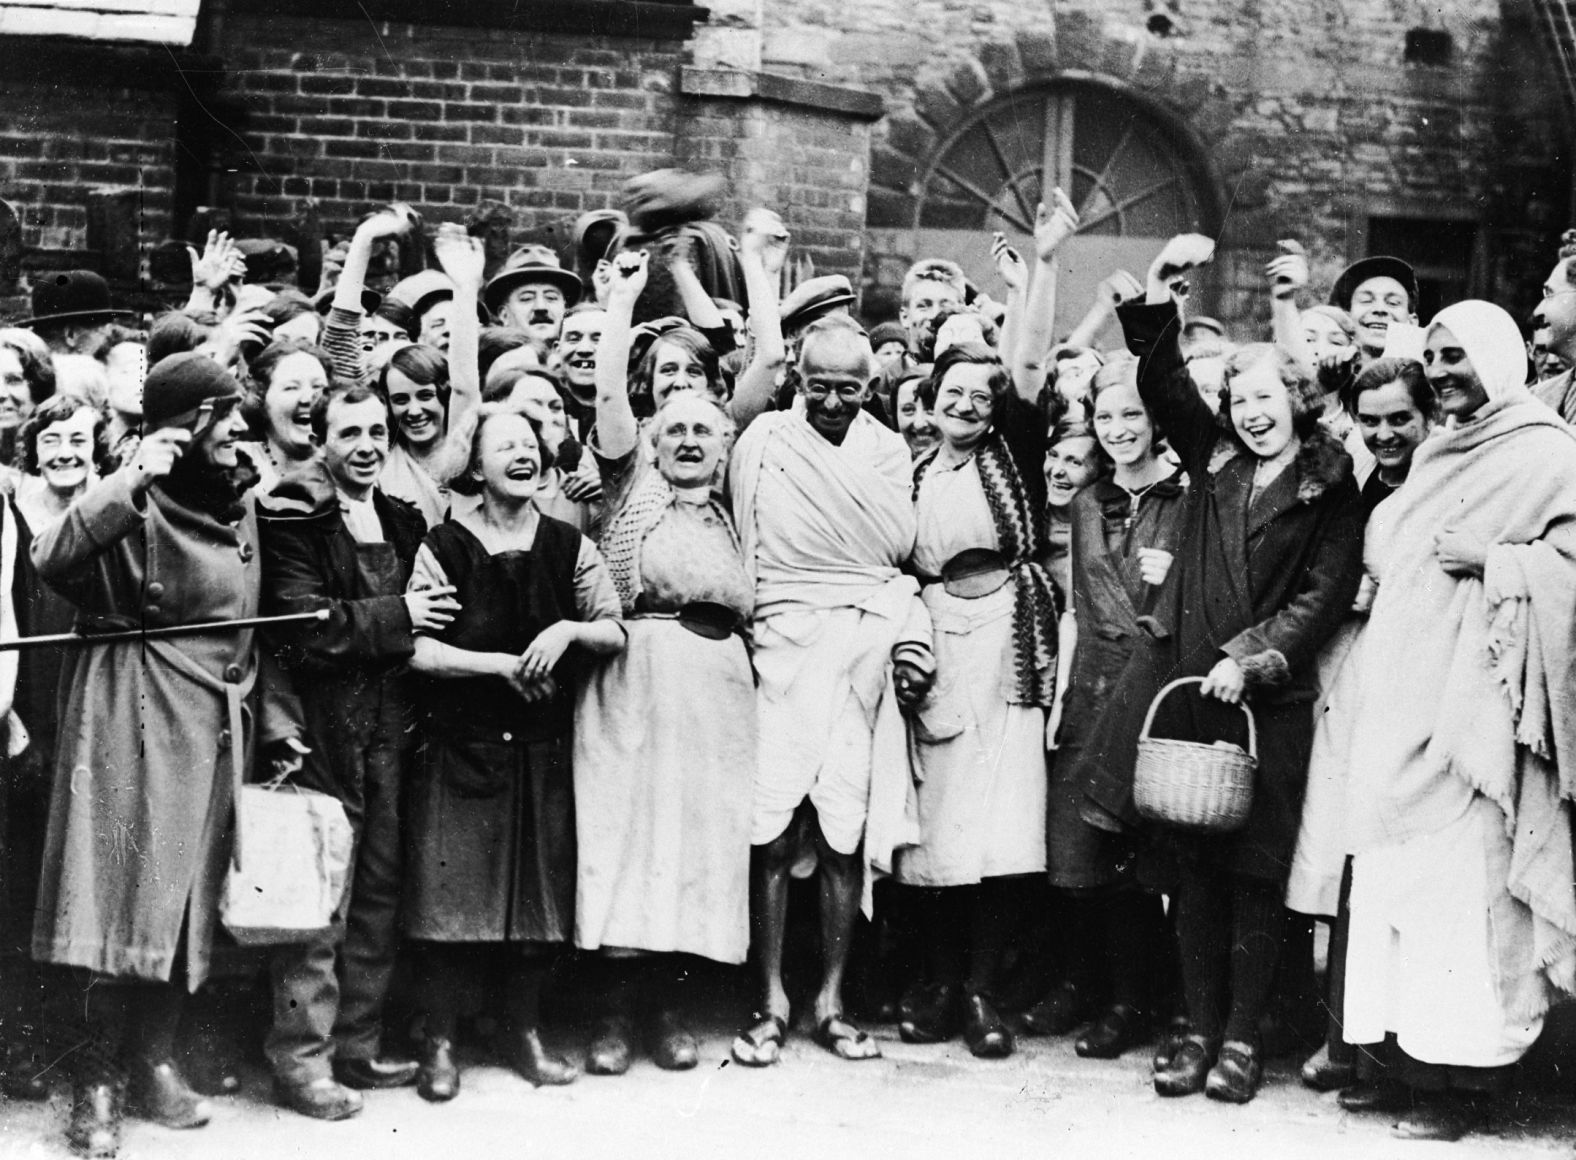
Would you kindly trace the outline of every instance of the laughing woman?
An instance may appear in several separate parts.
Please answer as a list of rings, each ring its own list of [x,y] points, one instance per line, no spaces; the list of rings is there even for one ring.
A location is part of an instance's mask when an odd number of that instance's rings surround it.
[[[625,647],[617,596],[599,553],[574,527],[540,514],[533,503],[546,457],[534,424],[522,414],[495,404],[481,408],[465,485],[482,489],[481,508],[431,530],[416,560],[412,588],[455,586],[461,610],[447,629],[437,636],[418,636],[411,666],[421,679],[422,739],[410,784],[406,820],[405,933],[416,941],[418,998],[427,1022],[417,1089],[429,1101],[455,1097],[461,1080],[453,1049],[461,995],[486,957],[478,944],[488,944],[507,978],[509,1055],[517,1070],[533,1084],[565,1084],[577,1077],[573,1067],[544,1048],[538,1034],[538,998],[547,967],[572,932],[576,866],[573,791],[569,764],[574,682],[586,657],[613,654]]]
[[[315,454],[309,417],[314,400],[329,386],[331,370],[329,357],[321,348],[297,338],[274,341],[261,352],[248,368],[250,392],[242,408],[256,441],[242,447],[251,467],[261,476],[256,486],[265,494],[280,478]]]
[[[1455,1139],[1469,1126],[1473,1095],[1490,1094],[1540,1033],[1547,1007],[1576,980],[1576,903],[1572,897],[1570,805],[1576,725],[1571,713],[1576,557],[1576,441],[1570,428],[1523,387],[1527,365],[1518,326],[1503,309],[1471,300],[1440,311],[1427,330],[1423,362],[1447,420],[1443,430],[1417,448],[1406,484],[1377,508],[1368,528],[1364,562],[1377,587],[1359,665],[1347,800],[1347,836],[1353,850],[1344,1034],[1349,1043],[1383,1045],[1388,1082],[1343,1092],[1343,1107],[1402,1112],[1396,1133],[1412,1138]]]
[[[921,842],[899,852],[897,879],[931,894],[931,987],[899,1026],[908,1042],[938,1042],[960,1029],[976,1057],[1003,1057],[1014,1051],[1014,1037],[996,1010],[991,993],[1012,924],[1021,912],[1026,890],[1045,869],[1045,711],[1053,695],[1057,636],[1056,605],[1050,578],[1040,562],[1046,428],[1038,408],[1015,393],[1009,371],[994,353],[978,343],[951,347],[938,358],[926,391],[942,442],[914,465],[918,534],[913,560],[935,631],[937,681],[913,723]]]
[[[1177,344],[1180,319],[1168,282],[1208,256],[1209,240],[1186,234],[1167,244],[1150,271],[1146,301],[1118,308],[1130,349],[1140,357],[1139,393],[1190,479],[1174,565],[1160,592],[1152,635],[1136,652],[1089,739],[1083,763],[1089,812],[1133,824],[1132,775],[1143,715],[1157,692],[1174,677],[1202,677],[1201,697],[1173,696],[1157,719],[1157,734],[1210,741],[1241,736],[1239,705],[1247,699],[1258,724],[1259,756],[1252,807],[1244,829],[1219,837],[1176,829],[1164,835],[1176,858],[1176,905],[1184,989],[1192,1033],[1153,1079],[1161,1095],[1207,1094],[1233,1103],[1252,1100],[1263,1077],[1257,1026],[1270,992],[1286,924],[1282,897],[1297,826],[1313,729],[1314,657],[1350,609],[1360,577],[1361,507],[1348,456],[1318,422],[1324,401],[1316,385],[1284,354],[1266,343],[1245,347],[1227,360],[1218,422],[1186,371]]]

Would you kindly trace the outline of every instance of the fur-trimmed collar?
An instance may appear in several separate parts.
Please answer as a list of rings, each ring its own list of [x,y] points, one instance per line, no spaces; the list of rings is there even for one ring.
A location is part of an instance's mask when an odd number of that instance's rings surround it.
[[[1303,439],[1293,464],[1298,476],[1297,500],[1302,503],[1314,503],[1343,480],[1353,477],[1354,471],[1351,458],[1338,439],[1320,424],[1311,435]],[[1208,466],[1209,475],[1216,475],[1229,462],[1238,456],[1251,460],[1252,456],[1233,435],[1224,435],[1218,442]]]

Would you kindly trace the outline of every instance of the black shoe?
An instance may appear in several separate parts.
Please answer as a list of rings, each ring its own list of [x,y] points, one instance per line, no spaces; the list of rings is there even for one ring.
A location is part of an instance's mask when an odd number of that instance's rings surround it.
[[[1056,1036],[1068,1034],[1091,1014],[1091,1005],[1087,997],[1072,982],[1061,982],[1023,1014],[1022,1019],[1026,1032],[1033,1035]]]
[[[419,1066],[416,1060],[394,1059],[373,1059],[353,1057],[349,1058],[336,1058],[333,1062],[333,1073],[336,1080],[346,1087],[356,1090],[369,1090],[388,1089],[409,1086],[416,1082]]]
[[[1186,1015],[1172,1017],[1162,1032],[1157,1042],[1152,1065],[1153,1071],[1157,1073],[1167,1068],[1191,1032],[1191,1024]]]
[[[1441,1093],[1420,1097],[1410,1111],[1404,1113],[1392,1128],[1392,1135],[1402,1139],[1449,1142],[1457,1141],[1479,1123],[1479,1115],[1469,1104],[1452,1095]]]
[[[75,1152],[92,1160],[113,1160],[117,1153],[120,1141],[122,1117],[120,1090],[113,1083],[98,1083],[74,1088],[74,1101],[67,1135],[68,1141]]]
[[[587,1052],[586,1069],[589,1074],[608,1076],[622,1075],[628,1071],[633,1057],[633,1030],[630,1020],[624,1016],[610,1016],[601,1020]]]
[[[343,1086],[329,1075],[307,1082],[293,1082],[275,1081],[275,1098],[279,1104],[307,1117],[327,1121],[338,1121],[350,1118],[360,1113],[364,1105],[360,1094]]]
[[[1336,1091],[1351,1087],[1357,1082],[1357,1071],[1355,1062],[1344,1062],[1333,1058],[1327,1043],[1304,1063],[1300,1070],[1300,1077],[1303,1084],[1313,1090],[1321,1092]]]
[[[204,1126],[211,1120],[212,1104],[190,1088],[171,1061],[155,1063],[140,1059],[132,1064],[128,1089],[127,1108],[133,1113],[173,1129],[189,1129]]]
[[[1104,1013],[1089,1030],[1075,1042],[1075,1051],[1081,1058],[1116,1059],[1128,1050],[1143,1043],[1148,1033],[1148,1022],[1137,1009],[1127,1004],[1115,1004]]]
[[[538,1032],[534,1029],[518,1032],[513,1060],[516,1071],[534,1086],[560,1086],[570,1084],[579,1077],[579,1071],[568,1060],[549,1052],[541,1042]]]
[[[671,1011],[660,1011],[653,1016],[647,1032],[647,1048],[653,1062],[663,1070],[689,1070],[699,1063],[698,1045],[693,1034],[683,1027]]]
[[[1364,1081],[1340,1091],[1336,1100],[1342,1109],[1352,1112],[1397,1112],[1410,1109],[1412,1101],[1410,1089],[1397,1081],[1380,1079],[1376,1081]]]
[[[1205,1093],[1209,1098],[1224,1102],[1246,1104],[1254,1098],[1262,1081],[1263,1070],[1258,1045],[1240,1041],[1227,1041],[1220,1047],[1216,1064],[1207,1076]]]
[[[1005,1058],[1011,1055],[1016,1047],[1012,1033],[985,995],[975,993],[967,996],[964,1001],[963,1037],[972,1054],[978,1058]]]
[[[1218,1049],[1218,1043],[1196,1035],[1189,1035],[1166,1067],[1155,1072],[1153,1081],[1156,1092],[1162,1096],[1173,1097],[1197,1094],[1205,1089]]]
[[[959,1029],[960,1017],[959,990],[954,984],[940,983],[924,987],[916,994],[905,1000],[903,1015],[899,1022],[899,1035],[904,1042],[916,1044],[930,1044],[943,1042],[953,1037]]]
[[[422,1056],[417,1066],[417,1091],[422,1098],[430,1102],[446,1102],[453,1099],[460,1090],[460,1072],[455,1060],[452,1042],[445,1038],[424,1040],[422,1050]]]

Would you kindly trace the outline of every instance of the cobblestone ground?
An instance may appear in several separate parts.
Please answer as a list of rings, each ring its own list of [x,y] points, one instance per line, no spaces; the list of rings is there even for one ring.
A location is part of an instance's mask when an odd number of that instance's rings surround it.
[[[249,1068],[242,1096],[217,1100],[218,1114],[206,1130],[178,1133],[135,1121],[127,1127],[124,1160],[312,1160],[319,1158],[489,1160],[493,1157],[664,1158],[955,1157],[1126,1157],[1300,1160],[1570,1156],[1576,1135],[1576,1104],[1551,1089],[1561,1086],[1547,1050],[1527,1093],[1510,1100],[1485,1131],[1452,1146],[1393,1141],[1385,1118],[1344,1114],[1331,1095],[1316,1095],[1297,1083],[1290,1060],[1273,1067],[1260,1098],[1240,1109],[1197,1098],[1163,1102],[1149,1087],[1147,1050],[1115,1063],[1084,1061],[1074,1055],[1071,1039],[1027,1040],[1009,1061],[975,1061],[959,1043],[923,1048],[902,1044],[891,1027],[875,1028],[886,1058],[858,1065],[835,1060],[801,1036],[794,1036],[778,1067],[756,1072],[726,1062],[731,1025],[718,1016],[704,1029],[702,1066],[689,1073],[663,1073],[642,1059],[623,1079],[585,1077],[568,1088],[534,1090],[507,1069],[480,1063],[467,1067],[460,1097],[447,1106],[428,1106],[409,1089],[369,1094],[364,1114],[346,1123],[320,1124],[270,1106],[266,1075]],[[64,1158],[65,1094],[59,1091],[49,1105],[0,1106],[0,1157]],[[579,1044],[559,1034],[559,1046],[574,1056]]]

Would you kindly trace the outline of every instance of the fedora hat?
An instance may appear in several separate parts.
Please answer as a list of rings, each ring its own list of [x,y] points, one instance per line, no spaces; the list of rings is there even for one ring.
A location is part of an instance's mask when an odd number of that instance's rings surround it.
[[[855,300],[850,280],[844,275],[823,275],[806,280],[789,293],[780,306],[780,318],[784,330],[791,331],[799,329],[838,308],[851,306]]]
[[[512,290],[519,285],[532,282],[544,282],[558,287],[563,294],[567,306],[576,305],[583,293],[583,284],[578,276],[562,267],[556,254],[548,247],[536,243],[522,247],[511,253],[501,269],[487,283],[483,293],[483,299],[488,309],[496,315]]]
[[[131,315],[132,311],[112,307],[108,285],[104,278],[93,271],[78,269],[40,275],[34,283],[31,295],[32,316],[16,324],[22,327],[66,323],[89,325]]]

